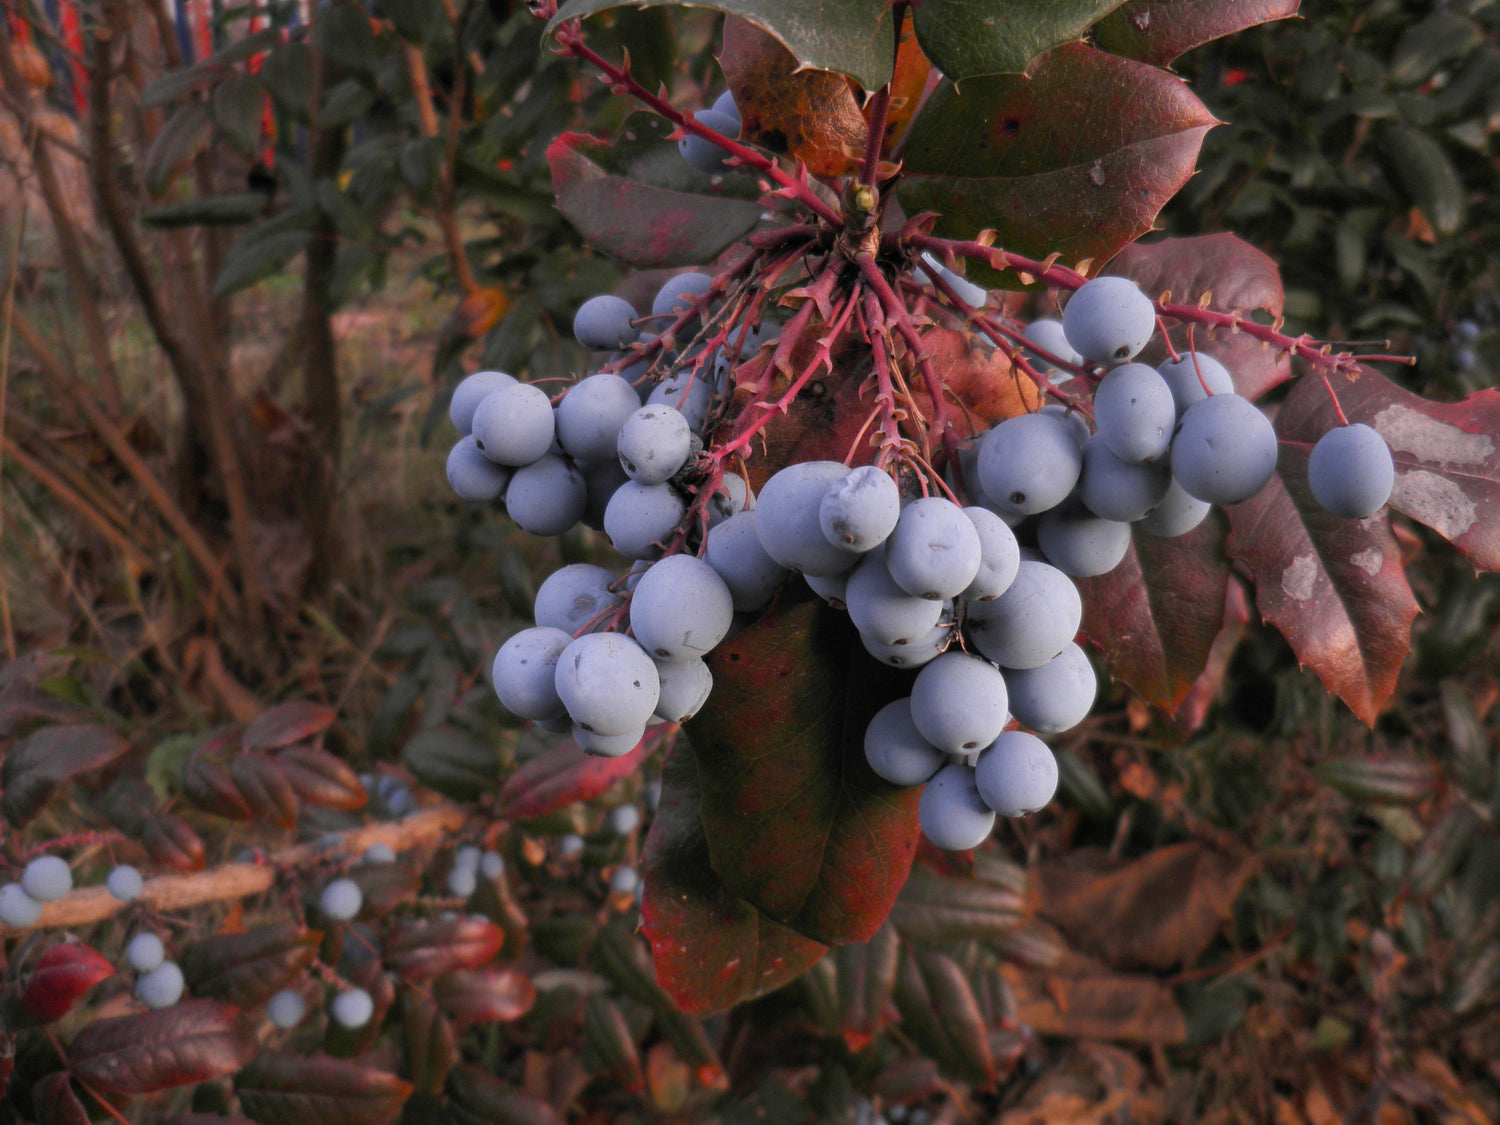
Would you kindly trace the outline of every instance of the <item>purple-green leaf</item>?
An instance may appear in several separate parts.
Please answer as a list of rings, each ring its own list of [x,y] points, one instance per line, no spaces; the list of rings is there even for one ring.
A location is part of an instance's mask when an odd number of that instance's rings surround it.
[[[1221,37],[1270,21],[1288,18],[1296,14],[1300,0],[1129,0],[1096,25],[1092,32],[1093,42],[1102,50],[1165,67],[1188,50]]]
[[[97,771],[130,749],[128,741],[110,728],[95,724],[70,724],[43,728],[32,733],[9,748],[0,767],[0,811],[11,825],[21,828],[42,808],[60,783],[81,773]]]
[[[396,1119],[414,1087],[392,1073],[352,1061],[292,1052],[266,1051],[256,1056],[235,1076],[234,1085],[245,1112],[262,1125],[388,1125]]]
[[[166,1008],[92,1021],[79,1031],[68,1048],[68,1059],[72,1072],[99,1091],[129,1095],[146,1094],[235,1072],[256,1052],[255,1034],[235,1006],[208,999],[191,999]]]
[[[1192,174],[1204,134],[1217,122],[1184,82],[1158,68],[1108,55],[1078,43],[1043,53],[1024,74],[974,78],[957,87],[943,82],[915,121],[904,156],[905,176],[897,192],[907,213],[936,212],[938,234],[969,239],[985,229],[995,230],[999,247],[1040,258],[1057,251],[1066,262],[1104,261],[1151,228],[1158,211]],[[1002,275],[971,267],[971,280],[998,281]]]
[[[912,8],[916,33],[924,53],[943,74],[960,83],[972,77],[1022,72],[1038,54],[1079,38],[1095,22],[1120,5],[1123,0],[1007,0],[1001,5],[992,0],[923,0]]]

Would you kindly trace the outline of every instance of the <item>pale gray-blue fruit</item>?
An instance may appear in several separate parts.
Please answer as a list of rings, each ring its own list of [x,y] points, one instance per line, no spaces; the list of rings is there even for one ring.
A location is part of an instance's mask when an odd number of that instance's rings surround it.
[[[945,752],[959,754],[974,752],[989,744],[1004,727],[1008,719],[1006,683],[999,669],[987,660],[961,652],[949,651],[922,667],[912,686],[911,709],[913,722],[924,738]]]
[[[1156,326],[1155,310],[1150,300],[1133,281],[1116,275],[1093,278],[1075,291],[1064,308],[1062,320],[1066,339],[1078,353],[1094,363],[1112,365],[1128,361],[1141,351],[1154,333]]]
[[[1390,498],[1394,482],[1394,464],[1389,446],[1379,432],[1364,423],[1354,423],[1328,430],[1314,445],[1308,465],[1309,484],[1315,498],[1321,506],[1333,514],[1348,519],[1362,519],[1377,513]]]
[[[1235,504],[1252,498],[1267,484],[1275,470],[1278,451],[1275,431],[1267,417],[1249,401],[1236,394],[1213,395],[1190,406],[1183,416],[1172,444],[1171,465],[1173,476],[1188,494],[1213,504]]]
[[[1025,731],[1013,730],[1001,733],[980,755],[975,766],[975,779],[980,796],[999,816],[1016,817],[1040,810],[1052,800],[1058,786],[1059,772],[1056,759],[1049,747],[1033,734]]]
[[[864,738],[864,749],[867,762],[877,775],[893,784],[904,786],[919,785],[929,780],[947,761],[947,755],[923,737],[911,719],[911,698],[903,697],[885,705],[868,722]]]
[[[960,762],[950,762],[939,770],[925,785],[919,799],[919,822],[924,834],[936,846],[946,850],[961,851],[976,847],[986,839],[993,829],[996,815],[983,801],[978,792],[972,768]]]
[[[576,311],[573,324],[574,334],[580,344],[591,349],[611,349],[623,347],[635,341],[639,335],[639,330],[633,323],[638,317],[636,310],[624,299],[611,295],[599,295],[586,300]]]

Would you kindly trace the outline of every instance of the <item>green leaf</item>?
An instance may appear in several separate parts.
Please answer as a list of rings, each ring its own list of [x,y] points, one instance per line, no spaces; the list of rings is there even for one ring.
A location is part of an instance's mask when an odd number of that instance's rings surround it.
[[[402,38],[421,44],[431,43],[440,37],[448,24],[441,0],[382,0],[381,11]]]
[[[0,811],[8,823],[17,828],[24,826],[48,801],[58,785],[76,775],[96,772],[132,748],[122,736],[105,726],[93,724],[47,726],[7,748],[0,766]]]
[[[1397,85],[1410,86],[1423,82],[1444,64],[1466,54],[1485,41],[1484,31],[1475,21],[1453,12],[1439,10],[1410,26],[1402,36],[1392,57],[1389,70],[1389,79]]]
[[[892,910],[891,919],[902,936],[910,941],[934,945],[970,939],[985,940],[996,938],[1022,921],[1026,910],[1023,898],[1015,892],[970,878],[942,874],[920,865],[914,867]]]
[[[827,947],[775,922],[729,891],[711,867],[709,846],[700,813],[701,791],[693,752],[680,744],[671,751],[663,768],[663,792],[641,857],[646,890],[642,908],[642,930],[651,946],[658,982],[688,1015],[721,1011],[782,986],[823,957]]]
[[[1129,0],[1099,22],[1092,32],[1092,44],[1111,53],[1160,66],[1166,66],[1192,48],[1265,22],[1289,18],[1296,14],[1301,0]]]
[[[876,709],[905,690],[905,679],[866,656],[849,621],[820,603],[804,602],[772,614],[714,651],[709,658],[715,681],[714,703],[687,726],[699,762],[703,823],[713,867],[728,889],[774,919],[826,945],[868,940],[884,921],[907,874],[917,843],[917,789],[893,786],[879,779],[867,765],[862,732]]]
[[[702,7],[740,17],[760,27],[783,43],[796,57],[801,67],[846,74],[869,90],[875,90],[890,79],[894,54],[894,22],[886,0],[807,0],[791,4],[781,0],[713,0],[703,3],[681,4],[679,0],[567,0],[543,31],[549,37],[562,22],[625,6],[648,7],[663,5]]]
[[[279,47],[268,54],[259,72],[271,95],[283,109],[303,120],[309,118],[314,84],[313,79],[316,55],[313,48],[306,43],[294,42]]]
[[[913,125],[898,196],[907,213],[937,212],[937,233],[966,239],[985,229],[995,230],[1000,247],[1039,258],[1057,251],[1065,261],[1104,260],[1150,229],[1161,208],[1191,175],[1204,134],[1217,122],[1183,82],[1158,68],[1106,55],[1084,45],[1067,45],[1046,53],[1024,74],[966,80],[961,91],[949,82],[939,87]],[[991,285],[1002,282],[1002,275],[970,263],[970,280]]]
[[[373,75],[381,60],[380,45],[371,26],[371,20],[362,3],[344,2],[332,4],[321,13],[316,25],[314,40],[316,44],[334,64],[353,73]]]
[[[246,192],[200,199],[145,209],[140,214],[142,225],[162,230],[201,226],[226,226],[243,225],[255,220],[266,206],[266,196],[257,192]]]
[[[259,231],[251,231],[237,240],[230,250],[219,274],[214,283],[213,292],[216,297],[223,297],[247,288],[279,271],[301,252],[312,238],[312,232],[305,230],[283,230],[262,236]]]
[[[438,726],[419,731],[402,748],[402,761],[423,784],[454,800],[470,800],[493,789],[499,778],[500,760],[495,748],[454,727]]]
[[[971,77],[1022,72],[1037,55],[1080,37],[1087,28],[1120,5],[1124,0],[1007,0],[1002,4],[992,0],[925,0],[914,6],[915,30],[923,52],[944,75],[960,83]]]
[[[153,139],[145,157],[146,184],[149,193],[157,197],[164,191],[179,167],[203,149],[211,135],[213,123],[210,113],[202,104],[194,102],[182,105],[171,115]]]
[[[1386,122],[1377,135],[1377,147],[1388,174],[1410,203],[1421,210],[1438,234],[1446,236],[1456,233],[1463,225],[1467,211],[1467,192],[1456,168],[1439,141],[1417,128],[1395,122]]]
[[[245,1112],[264,1125],[388,1125],[396,1119],[414,1087],[390,1072],[323,1055],[289,1051],[262,1051],[234,1076],[234,1087]]]
[[[215,123],[227,135],[231,142],[243,155],[252,156],[261,143],[263,114],[267,105],[267,91],[263,81],[257,74],[232,74],[219,83],[214,90],[211,103]]]

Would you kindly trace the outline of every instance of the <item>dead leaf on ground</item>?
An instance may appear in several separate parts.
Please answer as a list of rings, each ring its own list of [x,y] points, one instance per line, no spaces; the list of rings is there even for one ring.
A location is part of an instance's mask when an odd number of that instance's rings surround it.
[[[1187,1041],[1187,1023],[1169,985],[1150,976],[1121,974],[1105,968],[1091,969],[1084,963],[1076,963],[1070,973],[1066,964],[1057,972],[1040,972],[1005,963],[999,971],[1014,994],[1017,1020],[1042,1035],[1172,1046]]]

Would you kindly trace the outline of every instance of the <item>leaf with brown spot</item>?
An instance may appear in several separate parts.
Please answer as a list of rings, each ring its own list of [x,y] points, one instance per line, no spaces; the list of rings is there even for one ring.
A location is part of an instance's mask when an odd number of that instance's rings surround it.
[[[189,999],[167,1008],[92,1021],[79,1031],[66,1051],[70,1068],[78,1077],[102,1092],[141,1095],[234,1073],[255,1053],[255,1037],[237,1008],[211,999]]]
[[[700,811],[699,768],[691,750],[679,744],[669,754],[662,773],[662,792],[642,854],[645,893],[642,905],[642,932],[650,944],[659,984],[690,1016],[721,1011],[782,986],[822,958],[827,947],[773,921],[750,904],[730,893],[713,869]]]
[[[212,935],[190,942],[178,960],[191,993],[220,999],[244,1008],[256,1007],[293,981],[315,958],[321,934],[288,921],[261,925],[243,932]]]
[[[83,773],[97,772],[130,749],[130,743],[111,728],[97,724],[69,724],[42,728],[28,735],[6,750],[0,769],[0,811],[11,825],[20,828],[32,819],[48,801],[61,783]]]
[[[1204,134],[1217,122],[1185,83],[1160,69],[1102,53],[1082,44],[1069,44],[1044,53],[1023,74],[966,79],[961,90],[946,80],[930,98],[913,125],[904,156],[905,175],[896,192],[907,213],[937,212],[937,234],[970,239],[981,230],[995,230],[999,247],[1040,259],[1056,251],[1067,261],[1106,260],[1151,228],[1160,209],[1192,175]],[[971,265],[971,279],[982,284],[1016,284],[1016,278]]]
[[[1097,849],[1076,849],[1036,868],[1038,912],[1058,926],[1073,947],[1102,958],[1115,967],[1165,969],[1195,964],[1230,918],[1235,897],[1259,865],[1248,855],[1230,855],[1193,839],[1159,848],[1123,865],[1111,865]]]
[[[719,60],[740,115],[742,140],[801,161],[815,175],[835,177],[852,171],[862,159],[869,131],[853,89],[845,77],[824,70],[800,69],[798,59],[776,39],[748,21],[729,15],[725,21]]]
[[[819,603],[803,602],[771,613],[710,655],[716,702],[687,726],[699,767],[703,824],[712,866],[730,894],[743,899],[774,920],[826,945],[868,940],[884,921],[909,870],[919,834],[916,816],[918,789],[893,786],[871,772],[862,749],[865,725],[879,707],[904,691],[905,678],[866,656],[848,619]]]
[[[386,1071],[326,1056],[264,1050],[239,1071],[233,1083],[245,1111],[261,1125],[387,1125],[395,1121],[413,1090],[411,1084]]]
[[[333,707],[309,701],[290,701],[268,708],[246,727],[241,737],[241,746],[248,750],[274,750],[309,739],[330,727],[337,717]]]

